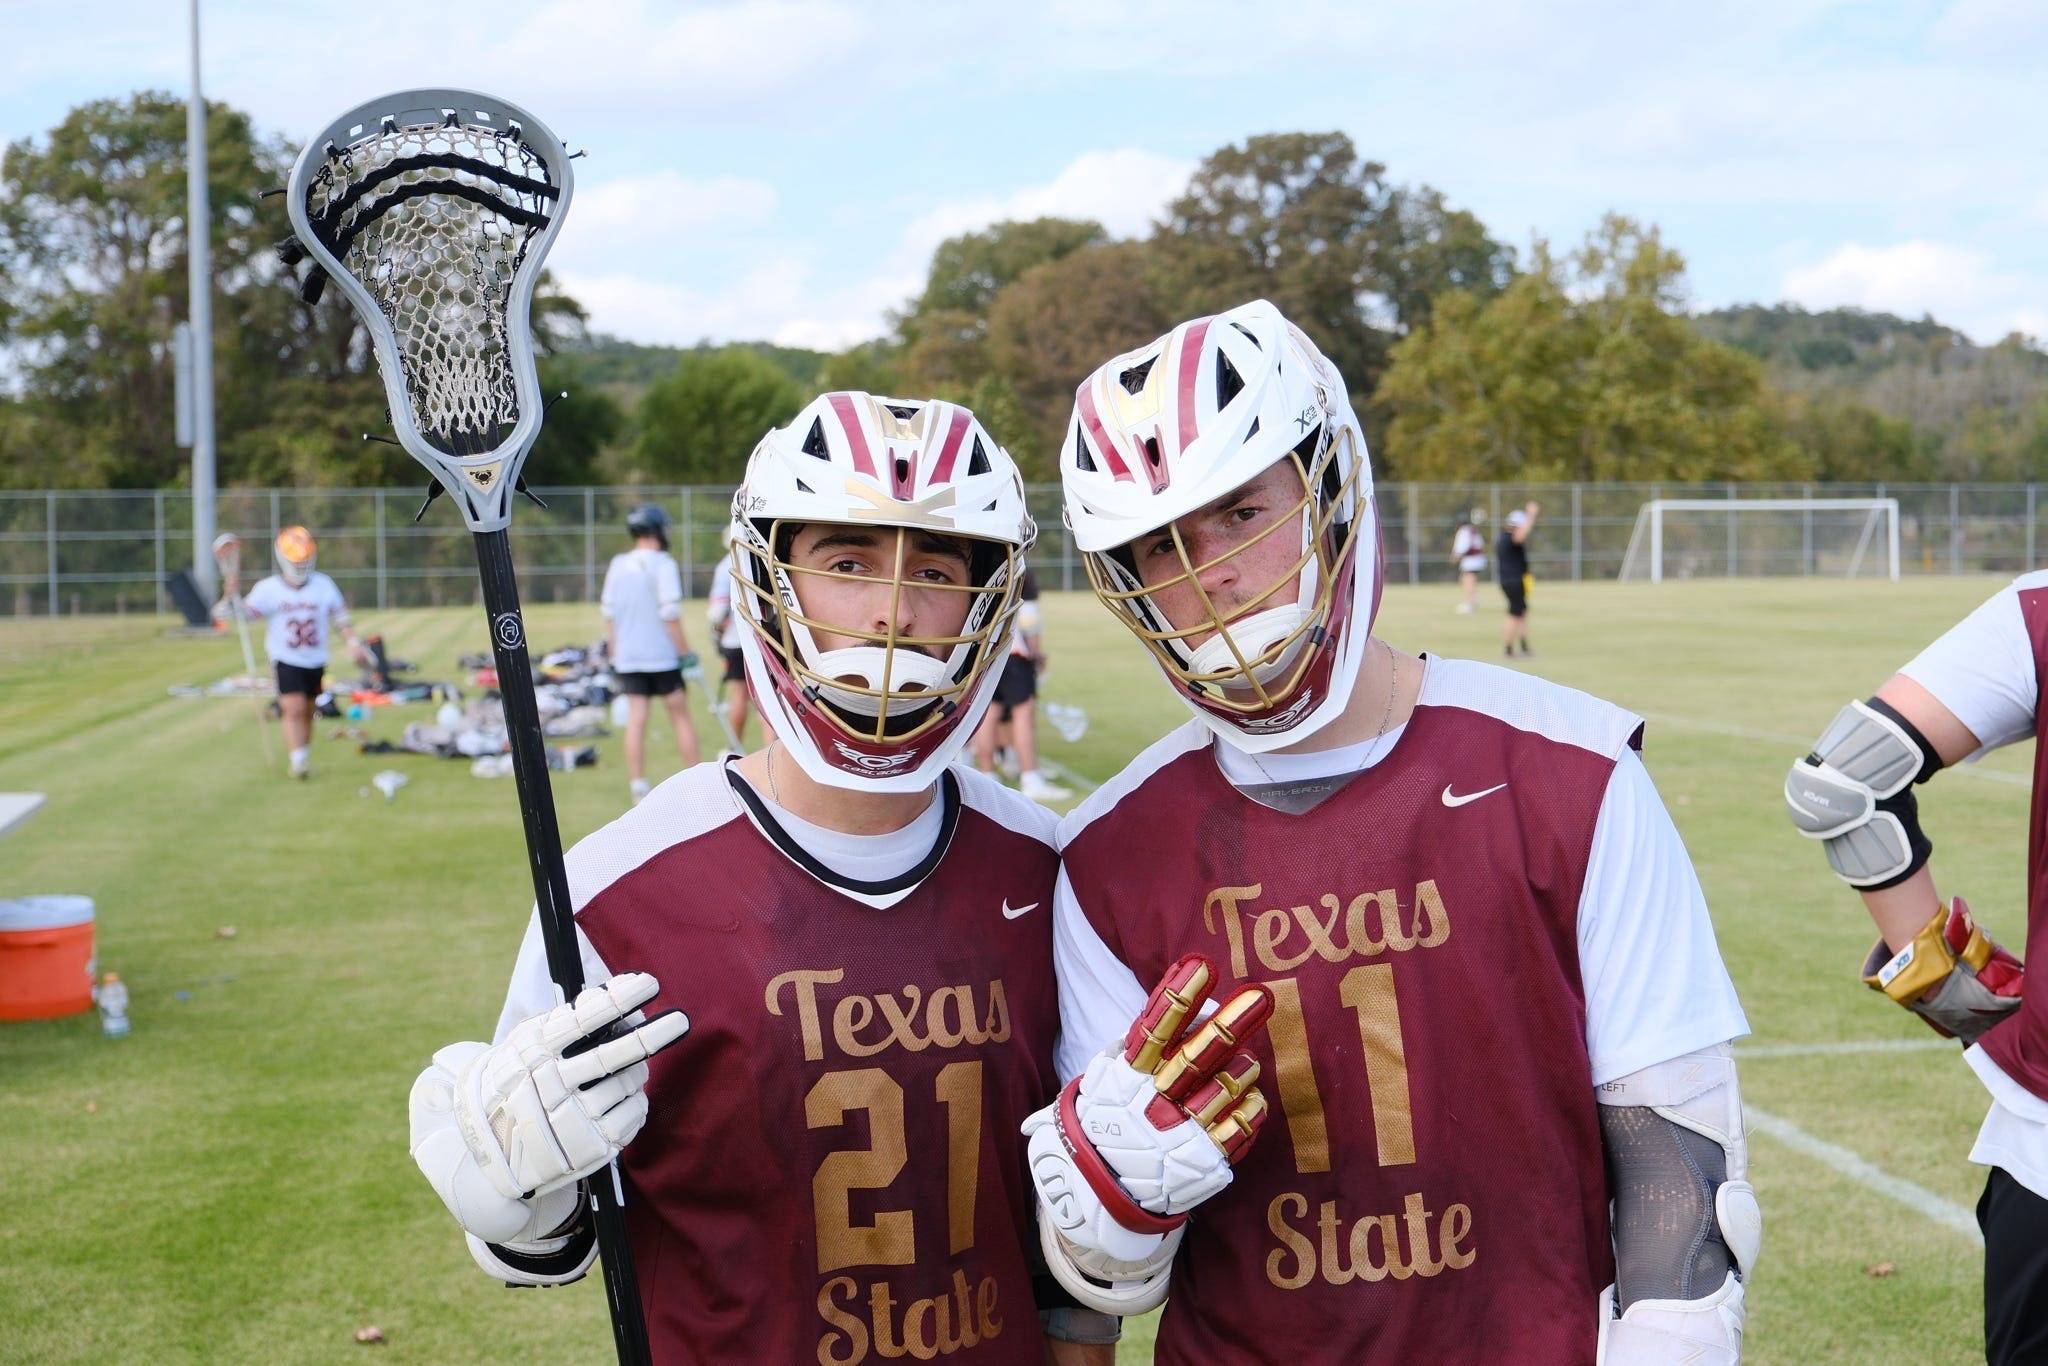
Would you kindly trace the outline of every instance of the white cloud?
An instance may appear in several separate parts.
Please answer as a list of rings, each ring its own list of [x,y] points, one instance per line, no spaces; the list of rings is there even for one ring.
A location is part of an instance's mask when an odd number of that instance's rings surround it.
[[[561,272],[615,273],[636,270],[657,275],[676,263],[679,254],[708,237],[729,240],[730,235],[768,219],[777,205],[776,189],[764,182],[727,176],[696,182],[666,168],[645,176],[625,177],[578,186],[553,259]]]
[[[1081,153],[1048,183],[1021,188],[1005,196],[988,196],[942,203],[915,220],[904,235],[903,248],[928,263],[930,252],[945,239],[1001,221],[1033,219],[1048,216],[1099,221],[1115,237],[1144,235],[1165,207],[1185,187],[1195,163],[1136,148]]]
[[[1953,0],[1931,25],[1930,35],[1940,48],[1966,53],[1974,57],[2037,64],[2044,43],[2048,43],[2048,12],[2035,0]]]
[[[1053,216],[1095,219],[1117,236],[1140,235],[1186,182],[1193,163],[1135,148],[1083,152],[1050,180],[1007,193],[941,203],[912,220],[875,271],[840,281],[822,277],[809,258],[760,250],[754,262],[713,287],[689,288],[661,282],[655,263],[625,271],[621,256],[603,254],[616,235],[603,232],[575,258],[592,264],[586,271],[563,270],[565,286],[590,310],[593,328],[638,340],[688,343],[706,337],[718,340],[766,337],[780,344],[835,350],[882,335],[887,315],[921,290],[934,247],[949,237],[1007,220]],[[750,181],[694,183],[651,178],[624,184],[604,202],[602,213],[640,221],[671,199],[690,213],[708,212],[721,229],[735,226],[717,218],[720,195],[767,218],[775,202]],[[590,207],[579,198],[570,222]]]
[[[1869,247],[1850,241],[1819,261],[1787,270],[1781,287],[1785,298],[1811,308],[1850,306],[1915,318],[1926,314],[1959,328],[1979,342],[1991,342],[2016,329],[2038,335],[2048,317],[2048,280],[2031,279],[1997,268],[1987,252],[1934,241],[1912,240],[1889,246]]]

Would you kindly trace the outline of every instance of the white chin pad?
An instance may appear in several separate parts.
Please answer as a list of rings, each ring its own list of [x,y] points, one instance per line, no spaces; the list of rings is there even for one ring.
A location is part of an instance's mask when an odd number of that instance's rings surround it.
[[[946,664],[919,651],[900,647],[893,652],[871,645],[823,652],[814,663],[815,672],[826,679],[891,693],[890,714],[893,719],[930,704],[931,698],[920,694],[935,694],[947,686]],[[883,697],[832,686],[829,682],[820,685],[821,694],[834,706],[850,713],[871,718],[881,715]]]
[[[1189,668],[1196,676],[1243,672],[1232,649],[1233,642],[1249,667],[1249,675],[1263,686],[1281,676],[1297,657],[1310,636],[1303,628],[1310,618],[1310,611],[1294,604],[1267,609],[1225,627],[1191,654]],[[1292,634],[1296,638],[1271,659],[1263,658]]]

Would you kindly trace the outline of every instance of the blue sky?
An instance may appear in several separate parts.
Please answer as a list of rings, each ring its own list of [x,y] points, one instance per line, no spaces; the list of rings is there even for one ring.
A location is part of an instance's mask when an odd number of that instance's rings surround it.
[[[1688,259],[1694,304],[1785,300],[1932,314],[1988,341],[2014,328],[2048,335],[2048,148],[2040,132],[2048,5],[2034,0],[1952,0],[1948,3],[1464,3],[1059,3],[1000,7],[782,0],[683,5],[620,0],[371,7],[204,0],[206,89],[296,143],[359,99],[401,87],[470,84],[526,105],[587,156],[553,264],[602,329],[645,342],[755,337],[832,348],[881,332],[885,310],[915,291],[936,241],[1009,215],[1095,216],[1119,234],[1139,234],[1206,153],[1257,132],[1341,128],[1395,180],[1433,184],[1519,248],[1534,234],[1572,242],[1610,208],[1657,223]],[[186,89],[185,6],[172,0],[103,0],[89,7],[0,0],[0,138],[36,137],[81,100],[148,87]]]

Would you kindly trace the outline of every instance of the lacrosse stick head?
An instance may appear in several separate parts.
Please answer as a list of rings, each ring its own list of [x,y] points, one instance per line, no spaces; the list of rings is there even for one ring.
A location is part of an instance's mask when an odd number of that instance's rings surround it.
[[[303,292],[316,301],[322,274],[340,287],[370,336],[398,442],[452,495],[472,531],[506,528],[520,467],[540,430],[542,407],[532,337],[531,304],[543,263],[570,202],[570,158],[558,138],[534,117],[506,101],[471,90],[423,89],[396,93],[356,106],[315,135],[296,161],[286,195],[297,246],[285,248],[287,262],[303,251],[316,265]]]
[[[223,582],[238,581],[240,576],[241,554],[241,542],[234,532],[223,532],[213,541],[212,552]]]

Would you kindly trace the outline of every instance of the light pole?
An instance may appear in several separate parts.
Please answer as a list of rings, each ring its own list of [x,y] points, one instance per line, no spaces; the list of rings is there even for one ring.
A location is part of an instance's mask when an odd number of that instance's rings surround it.
[[[192,435],[192,476],[193,524],[192,577],[207,599],[212,599],[218,587],[212,545],[215,537],[216,489],[210,286],[207,126],[200,67],[199,0],[190,0],[191,87],[188,108],[188,206],[187,211],[190,368]]]

